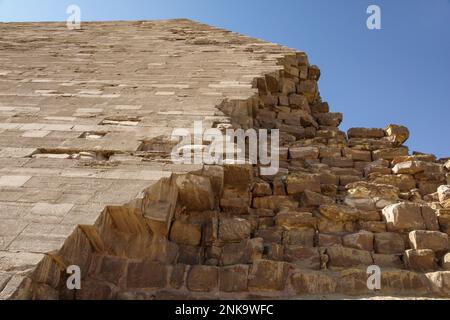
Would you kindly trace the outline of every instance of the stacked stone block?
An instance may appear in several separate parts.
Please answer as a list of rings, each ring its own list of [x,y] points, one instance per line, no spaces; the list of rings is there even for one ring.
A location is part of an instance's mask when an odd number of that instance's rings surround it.
[[[206,166],[198,171],[162,179],[135,200],[124,206],[107,207],[94,226],[80,225],[59,251],[49,253],[12,297],[16,298],[97,299],[261,298],[271,297],[392,295],[405,296],[450,296],[449,246],[450,220],[449,162],[437,159],[432,155],[409,151],[404,144],[409,136],[408,128],[392,124],[385,128],[352,128],[346,133],[338,129],[344,115],[331,112],[327,103],[322,101],[318,90],[319,68],[309,64],[307,56],[301,52],[279,59],[280,70],[255,79],[255,95],[247,100],[225,101],[218,107],[230,117],[230,121],[216,124],[218,128],[232,127],[279,129],[281,133],[280,172],[273,176],[260,176],[258,166],[244,165]],[[83,288],[78,291],[67,290],[65,269],[72,264],[79,265],[83,271]],[[367,266],[381,267],[381,289],[373,291],[367,287]]]

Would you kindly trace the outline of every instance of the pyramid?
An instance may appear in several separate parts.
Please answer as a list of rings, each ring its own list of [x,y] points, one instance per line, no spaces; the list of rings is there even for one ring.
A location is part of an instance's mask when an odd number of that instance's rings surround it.
[[[345,133],[338,128],[344,118],[321,99],[318,87],[321,72],[303,52],[184,19],[175,20],[83,23],[81,30],[68,30],[63,23],[0,23],[0,274],[0,299],[175,299],[408,298],[450,298],[450,258],[448,237],[450,233],[450,161],[407,149],[408,128],[386,121],[386,128],[351,128]],[[204,129],[233,129],[279,131],[279,168],[276,174],[263,175],[259,163],[182,164],[173,162],[171,133],[178,128],[192,128],[194,122],[201,122]],[[69,289],[67,271],[72,266],[80,268],[81,290]],[[190,152],[206,147],[194,145]]]

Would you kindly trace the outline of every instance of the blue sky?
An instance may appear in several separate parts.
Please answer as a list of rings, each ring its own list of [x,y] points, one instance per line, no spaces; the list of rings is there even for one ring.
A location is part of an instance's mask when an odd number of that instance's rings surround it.
[[[433,153],[441,157],[450,156],[450,0],[348,0],[344,1],[328,0],[238,0],[125,0],[38,0],[0,0],[0,21],[66,21],[66,9],[69,4],[76,4],[81,8],[82,20],[122,20],[178,18],[185,17],[284,45],[307,52],[311,61],[322,69],[320,87],[323,98],[329,102],[332,110],[344,113],[343,130],[354,126],[383,127],[390,123],[407,125],[412,133],[408,144],[411,150]],[[382,15],[382,30],[368,30],[366,26],[367,8],[370,4],[380,5]]]

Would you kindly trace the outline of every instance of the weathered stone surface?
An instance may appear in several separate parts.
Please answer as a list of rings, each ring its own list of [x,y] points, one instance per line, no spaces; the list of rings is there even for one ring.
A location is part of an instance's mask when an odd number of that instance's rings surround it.
[[[235,265],[233,266],[220,268],[219,275],[219,290],[226,292],[242,292],[247,290],[248,286],[248,277],[249,265]]]
[[[335,246],[327,248],[326,252],[329,257],[329,267],[349,267],[361,265],[365,265],[367,266],[372,264],[373,260],[369,252],[367,251],[360,250],[342,247]]]
[[[259,197],[268,196],[272,195],[272,190],[270,184],[264,181],[260,180],[258,181],[256,181],[253,185],[253,190],[252,188],[253,195]]]
[[[325,126],[335,127],[339,126],[343,119],[343,114],[341,113],[321,113],[316,116],[317,120],[320,125]]]
[[[368,275],[366,270],[355,268],[348,268],[340,272],[337,282],[338,281],[337,291],[340,293],[351,296],[360,295],[366,295],[372,293],[368,288],[367,283]]]
[[[334,204],[332,205],[322,205],[319,209],[321,214],[327,218],[333,221],[342,222],[357,221],[360,215],[359,210],[348,206]]]
[[[450,271],[450,253],[447,253],[442,259],[442,268],[445,270]]]
[[[392,170],[394,174],[409,174],[413,175],[424,171],[426,167],[425,168],[426,163],[418,161],[409,161],[405,162],[397,163]]]
[[[302,212],[284,211],[277,214],[276,219],[276,224],[284,229],[288,230],[293,228],[304,227],[310,227],[315,228],[317,224],[317,218],[313,217],[312,213],[306,212]]]
[[[191,268],[188,272],[187,281],[187,287],[190,291],[199,292],[208,292],[212,290],[217,287],[218,283],[218,268],[216,267],[199,265],[191,266]]]
[[[251,225],[249,221],[245,219],[237,218],[221,218],[219,224],[219,239],[225,241],[229,241],[234,242],[249,238],[251,231]]]
[[[202,211],[203,210],[209,210],[213,209],[214,205],[214,195],[210,179],[209,178],[191,174],[183,175],[177,178],[176,182],[179,189],[179,196],[180,202],[188,208],[192,210]]]
[[[374,234],[371,232],[364,231],[360,231],[360,232],[343,236],[342,241],[344,246],[351,248],[368,251],[373,251],[374,243]]]
[[[431,284],[431,288],[433,292],[440,295],[448,298],[450,295],[450,271],[437,271],[439,272],[427,273],[426,276]]]
[[[450,208],[450,185],[443,185],[438,188],[438,194],[439,200],[441,204],[444,208]]]
[[[427,230],[434,231],[439,231],[440,229],[438,218],[435,210],[430,207],[431,206],[424,205],[421,209],[421,213]]]
[[[106,281],[120,287],[122,281],[126,274],[127,266],[127,259],[125,258],[110,256],[106,256],[101,259],[100,267],[96,271],[100,279]],[[134,264],[131,268],[135,268]]]
[[[382,254],[400,254],[404,252],[405,248],[405,242],[403,238],[400,234],[391,232],[385,232],[381,233],[374,233],[374,246],[375,252]]]
[[[75,294],[75,300],[109,300],[113,299],[116,293],[112,285],[105,282],[93,280],[88,280],[90,281],[85,281],[83,286],[82,286],[81,290],[77,290]]]
[[[413,176],[405,174],[389,175],[384,175],[377,173],[368,175],[371,182],[378,184],[391,185],[397,187],[401,191],[406,192],[416,188],[416,181]]]
[[[403,267],[403,263],[401,259],[401,255],[389,254],[376,254],[376,253],[372,255],[374,260],[374,265],[376,265],[380,267],[381,268],[401,268]]]
[[[420,250],[406,250],[404,256],[405,264],[407,268],[415,271],[423,272],[427,272],[431,271],[436,270],[437,266],[435,259],[435,254],[432,250],[428,249],[422,249]]]
[[[411,245],[413,249],[430,249],[436,252],[442,252],[448,250],[449,246],[448,235],[437,231],[431,231],[417,230],[409,233],[409,238]]]
[[[256,208],[264,209],[277,210],[281,208],[287,207],[288,208],[297,208],[298,206],[298,202],[291,198],[287,196],[270,196],[266,197],[260,197],[254,198],[253,203],[253,207]]]
[[[441,231],[447,233],[450,237],[450,215],[442,215],[438,216],[439,226],[440,224]]]
[[[392,124],[385,129],[385,130],[388,140],[397,145],[401,145],[408,140],[409,136],[409,131],[406,127],[398,125]]]
[[[292,146],[289,150],[289,154],[291,159],[318,159],[319,155],[319,149],[316,147],[298,147],[292,148]]]
[[[333,294],[336,290],[337,284],[336,280],[332,277],[322,272],[302,270],[297,270],[292,273],[290,278],[291,284],[297,295],[305,295],[328,294]]]
[[[404,202],[402,203],[395,204],[385,207],[382,211],[383,217],[387,224],[388,231],[403,231],[422,230],[426,228],[425,223],[422,217],[421,212],[421,206],[417,204],[413,203],[408,203]]]
[[[289,195],[293,195],[300,194],[306,190],[314,192],[320,192],[321,190],[320,183],[320,179],[318,175],[313,174],[299,173],[295,173],[297,174],[288,176],[287,181],[287,191]]]
[[[167,267],[161,263],[148,261],[141,262],[131,262],[128,264],[127,279],[127,288],[152,288],[152,289],[165,287],[167,282]]]
[[[224,245],[222,250],[221,261],[224,266],[239,264],[250,264],[257,260],[262,258],[264,247],[262,238],[252,238],[254,239],[245,240],[238,243],[231,243]]]
[[[178,220],[173,223],[170,234],[170,240],[180,244],[195,246],[199,245],[201,240],[201,226],[197,224],[188,223]]]
[[[365,230],[376,233],[382,233],[387,231],[386,224],[385,222],[381,221],[360,221],[358,224],[359,229],[364,230]]]
[[[385,133],[383,129],[375,128],[350,128],[347,133],[348,137],[351,138],[381,138],[385,136]]]
[[[319,233],[318,236],[318,245],[321,247],[338,246],[342,245],[342,237],[338,235],[330,234]]]
[[[320,254],[318,248],[298,246],[287,246],[285,249],[284,259],[287,261],[292,263],[298,267],[303,268],[309,269],[313,269],[317,270],[321,268],[321,259]]]
[[[314,228],[306,227],[302,227],[300,228],[296,228],[284,231],[282,241],[284,245],[300,245],[306,247],[314,247],[314,241],[316,232]]]
[[[257,291],[266,291],[283,290],[284,288],[288,273],[288,265],[284,262],[279,262],[267,260],[259,260],[254,263],[251,268],[249,276],[249,289]]]
[[[185,277],[186,265],[181,264],[177,264],[172,267],[172,269],[169,281],[171,287],[175,288],[176,289],[180,289],[184,284]]]
[[[316,207],[325,204],[330,204],[334,203],[334,200],[330,197],[314,192],[307,190],[305,190],[301,196],[301,198],[300,198],[302,206],[309,207]]]
[[[352,183],[346,186],[348,192],[348,196],[346,199],[346,203],[348,200],[353,201],[357,201],[361,199],[369,203],[372,203],[372,207],[380,208],[380,209],[389,204],[397,203],[399,199],[398,195],[399,189],[392,186],[361,181],[361,182]]]
[[[372,156],[373,156],[373,160],[385,159],[386,160],[392,160],[397,157],[404,156],[408,155],[408,149],[405,147],[399,147],[397,148],[391,148],[381,149],[373,151]]]
[[[424,296],[429,294],[429,286],[428,282],[426,278],[423,274],[410,271],[406,270],[398,270],[382,270],[381,277],[381,289],[382,293],[387,294],[394,294],[398,295],[399,293],[406,296]]]

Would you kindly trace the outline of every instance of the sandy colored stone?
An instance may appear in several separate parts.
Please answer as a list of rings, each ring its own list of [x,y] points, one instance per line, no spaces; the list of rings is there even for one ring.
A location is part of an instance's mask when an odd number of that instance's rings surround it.
[[[387,223],[387,227],[389,231],[403,231],[422,230],[426,228],[425,223],[422,217],[421,212],[421,208],[418,204],[402,202],[404,203],[401,203],[390,205],[386,207],[382,210],[383,218]]]
[[[219,239],[226,241],[238,241],[249,238],[251,230],[251,226],[249,221],[241,218],[221,218],[219,224]]]
[[[448,250],[449,247],[448,234],[436,231],[431,231],[417,230],[409,233],[409,240],[413,249],[430,249],[436,252],[442,252]]]
[[[450,296],[450,271],[436,271],[438,272],[427,273],[426,276],[430,282],[431,286],[433,292],[447,298]]]
[[[364,231],[360,231],[360,232],[347,235],[343,236],[342,241],[344,246],[351,248],[362,250],[371,251],[373,251],[374,243],[374,234],[371,232]]]
[[[384,232],[380,233],[374,233],[374,246],[375,252],[382,254],[402,254],[405,249],[405,242],[403,238],[400,234],[391,232]]]
[[[211,210],[214,205],[214,194],[212,190],[211,182],[209,178],[191,174],[189,174],[184,176],[180,176],[177,180],[177,185],[179,189],[179,198],[180,202],[188,208],[192,210]]]
[[[318,175],[311,174],[297,173],[298,174],[288,176],[287,181],[287,191],[289,195],[300,194],[306,190],[316,192],[320,192],[321,190],[320,184],[320,180]]]
[[[348,206],[333,204],[328,205],[322,205],[319,209],[321,214],[327,218],[333,221],[340,222],[357,221],[359,217],[359,210]]]
[[[315,228],[317,223],[317,219],[310,213],[306,212],[283,211],[276,215],[276,224],[284,229],[288,230],[293,228],[304,227],[310,227]]]
[[[354,266],[363,265],[370,266],[373,262],[373,260],[370,253],[367,251],[348,248],[336,246],[332,246],[327,248],[326,253],[329,257],[329,267],[350,267]]]
[[[267,260],[259,260],[254,263],[251,268],[249,275],[249,289],[257,291],[279,291],[284,289],[284,288],[288,273],[288,265],[284,262],[279,262]]]
[[[428,249],[412,250],[405,250],[404,258],[406,267],[411,270],[421,272],[427,272],[432,271],[437,269],[435,254],[432,250]]]
[[[201,240],[201,226],[197,224],[188,223],[180,221],[181,220],[176,220],[173,224],[171,229],[170,236],[170,240],[180,244],[195,246],[199,245]]]
[[[233,266],[220,268],[219,275],[219,290],[226,292],[242,292],[247,290],[248,286],[248,277],[249,265],[235,265]]]
[[[317,248],[309,247],[298,246],[286,246],[284,254],[284,260],[292,263],[300,268],[311,269],[317,270],[321,268],[321,261],[320,254]]]
[[[196,266],[191,266],[191,268],[188,272],[187,281],[187,287],[190,291],[199,292],[207,292],[211,291],[218,286],[218,268],[209,266],[194,265]]]
[[[439,200],[441,204],[444,208],[450,208],[450,186],[448,185],[443,185],[438,188],[438,194]]]
[[[336,291],[337,284],[336,280],[332,277],[322,272],[302,270],[296,270],[290,277],[291,284],[296,293],[300,295],[331,294]]]
[[[400,125],[390,124],[385,130],[387,136],[389,141],[390,141],[397,145],[401,145],[408,140],[409,136],[409,130],[405,127]]]

